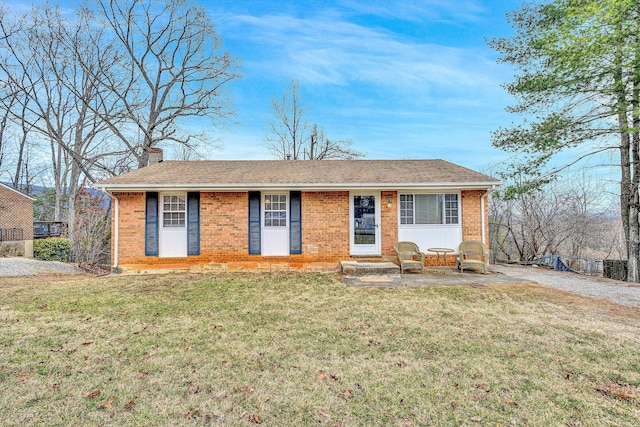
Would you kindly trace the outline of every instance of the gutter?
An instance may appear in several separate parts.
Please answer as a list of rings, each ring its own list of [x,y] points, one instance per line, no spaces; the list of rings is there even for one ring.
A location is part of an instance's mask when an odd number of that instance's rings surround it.
[[[203,191],[234,191],[267,190],[327,191],[347,191],[355,189],[364,190],[377,190],[392,189],[400,191],[418,189],[444,190],[449,189],[492,189],[503,183],[491,181],[489,182],[454,182],[432,183],[308,183],[229,183],[225,184],[205,183],[181,184],[160,184],[156,183],[148,184],[143,183],[123,184],[110,184],[94,185],[94,187],[105,191],[144,191],[157,190],[190,191],[194,190]]]
[[[481,239],[482,243],[488,246],[486,239],[486,234],[485,205],[485,201],[490,193],[494,191],[496,184],[490,187],[492,188],[487,189],[484,194],[480,197],[481,207]]]

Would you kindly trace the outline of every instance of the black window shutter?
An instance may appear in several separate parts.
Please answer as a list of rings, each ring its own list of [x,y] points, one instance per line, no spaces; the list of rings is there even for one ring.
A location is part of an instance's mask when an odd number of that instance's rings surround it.
[[[301,191],[292,191],[290,194],[290,254],[302,254],[302,239],[301,216]]]
[[[249,254],[261,254],[261,229],[260,210],[261,200],[260,192],[248,192],[248,201],[249,203],[248,208],[249,212],[248,225],[248,238]]]
[[[200,196],[200,192],[189,192],[187,195],[187,235],[188,255],[200,255],[200,212],[199,208]]]
[[[145,228],[145,255],[152,256],[157,256],[158,254],[158,193],[156,192],[146,192],[146,205]]]

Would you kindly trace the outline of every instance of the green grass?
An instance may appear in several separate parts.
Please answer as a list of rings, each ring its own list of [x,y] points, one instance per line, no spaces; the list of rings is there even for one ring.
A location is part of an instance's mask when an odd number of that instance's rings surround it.
[[[6,279],[0,285],[0,425],[296,425],[357,426],[410,425],[568,425],[572,426],[637,425],[640,419],[640,327],[637,310],[616,308],[534,286],[494,285],[488,290],[452,286],[390,289],[345,287],[334,275],[324,274],[179,274],[104,278],[36,278]]]

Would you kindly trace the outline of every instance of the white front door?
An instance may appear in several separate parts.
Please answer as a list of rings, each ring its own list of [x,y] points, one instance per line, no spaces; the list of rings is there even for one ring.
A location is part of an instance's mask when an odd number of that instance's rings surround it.
[[[381,255],[380,234],[380,192],[368,192],[366,193],[351,193],[350,198],[350,217],[351,219],[350,240],[351,255]]]
[[[159,257],[187,257],[187,239],[186,216],[187,205],[186,202],[186,193],[160,193],[160,248]]]
[[[262,196],[262,203],[264,215],[262,221],[262,255],[267,256],[284,256],[289,255],[289,217],[288,212],[289,206],[288,193],[264,193]]]

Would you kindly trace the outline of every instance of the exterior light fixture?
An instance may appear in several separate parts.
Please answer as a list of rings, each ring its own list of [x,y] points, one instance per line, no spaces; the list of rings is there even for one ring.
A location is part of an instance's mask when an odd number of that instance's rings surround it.
[[[388,208],[392,207],[392,198],[389,196],[386,197],[387,205]]]

